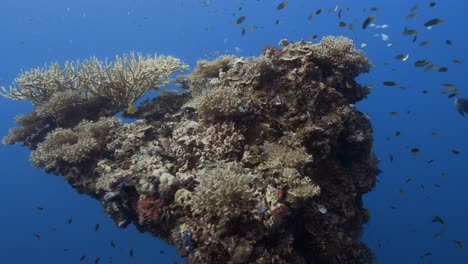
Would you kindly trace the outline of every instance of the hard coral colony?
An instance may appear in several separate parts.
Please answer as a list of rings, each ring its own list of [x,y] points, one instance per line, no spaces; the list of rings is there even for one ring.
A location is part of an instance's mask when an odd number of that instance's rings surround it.
[[[3,97],[31,101],[35,107],[31,113],[17,118],[17,124],[3,140],[5,144],[21,143],[32,150],[31,161],[35,166],[63,177],[76,189],[98,199],[117,226],[124,227],[132,222],[137,228],[172,243],[189,263],[364,263],[373,261],[373,254],[358,238],[362,231],[362,224],[368,221],[369,213],[362,206],[362,195],[374,187],[379,169],[371,147],[373,140],[371,124],[366,117],[351,105],[368,95],[369,89],[358,84],[354,78],[370,69],[371,64],[350,39],[343,37],[324,37],[320,43],[280,41],[280,48],[269,46],[256,58],[222,56],[212,61],[200,60],[191,74],[178,76],[174,81],[187,90],[184,94],[165,90],[156,98],[144,101],[136,110],[123,115],[138,120],[126,125],[114,115],[142,96],[147,91],[167,84],[171,75],[188,68],[175,57],[128,55],[112,64],[102,65],[96,58],[83,62],[67,63],[64,68],[57,65],[22,73],[8,92],[4,87]]]

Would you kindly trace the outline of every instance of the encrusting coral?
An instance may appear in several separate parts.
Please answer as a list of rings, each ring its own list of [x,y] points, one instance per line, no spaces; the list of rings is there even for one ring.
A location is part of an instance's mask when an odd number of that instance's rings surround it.
[[[212,61],[200,61],[190,75],[178,75],[173,81],[187,92],[162,91],[158,97],[143,102],[133,111],[124,112],[125,117],[138,119],[126,125],[113,116],[148,91],[169,83],[170,75],[187,67],[173,57],[146,57],[131,55],[120,58],[113,64],[100,62],[93,58],[84,62],[67,63],[64,68],[56,64],[21,74],[9,91],[4,89],[3,96],[14,99],[30,100],[35,107],[31,113],[17,118],[18,128],[13,128],[3,142],[9,144],[20,142],[32,150],[31,163],[65,178],[73,187],[96,198],[119,227],[131,224],[176,246],[179,252],[190,263],[368,263],[374,258],[369,248],[359,240],[363,224],[369,220],[369,213],[362,206],[362,195],[374,187],[378,173],[377,160],[372,151],[373,136],[370,121],[351,104],[365,98],[370,90],[354,81],[359,74],[369,71],[372,65],[350,39],[342,37],[324,37],[320,43],[280,41],[280,48],[268,45],[259,57],[222,56]]]

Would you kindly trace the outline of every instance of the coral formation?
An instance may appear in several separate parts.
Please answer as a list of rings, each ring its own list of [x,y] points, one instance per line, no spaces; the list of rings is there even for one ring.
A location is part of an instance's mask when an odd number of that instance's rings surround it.
[[[359,240],[363,224],[369,220],[369,213],[362,205],[362,195],[374,188],[378,172],[377,160],[372,151],[373,136],[370,121],[352,105],[367,96],[369,89],[358,84],[355,79],[359,74],[369,71],[371,64],[362,51],[356,49],[352,41],[343,37],[324,37],[320,43],[280,41],[280,48],[267,46],[259,57],[222,56],[212,61],[199,61],[192,73],[178,76],[171,82],[181,86],[187,92],[163,91],[154,99],[146,100],[123,116],[137,120],[126,125],[113,116],[147,91],[168,83],[170,74],[186,68],[178,59],[167,57],[145,57],[132,55],[118,59],[114,64],[103,64],[94,59],[83,62],[67,63],[63,69],[57,65],[22,73],[8,93],[6,89],[2,95],[14,99],[29,99],[35,107],[32,113],[17,118],[18,128],[13,128],[3,142],[9,144],[20,142],[32,150],[31,163],[65,178],[73,187],[98,199],[115,224],[122,228],[131,224],[176,246],[179,252],[190,263],[372,263],[373,253]],[[129,72],[138,73],[130,77]]]

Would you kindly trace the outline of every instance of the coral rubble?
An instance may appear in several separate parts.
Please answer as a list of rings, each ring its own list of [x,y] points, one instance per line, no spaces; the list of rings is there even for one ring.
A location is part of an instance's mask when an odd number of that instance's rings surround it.
[[[3,142],[9,144],[21,142],[32,150],[31,161],[35,166],[65,177],[73,187],[98,199],[111,218],[121,227],[131,224],[176,246],[179,252],[190,263],[371,263],[374,257],[368,247],[359,241],[363,224],[369,220],[369,213],[362,205],[362,195],[374,188],[378,172],[377,160],[372,151],[373,134],[369,120],[351,105],[367,96],[369,89],[356,83],[355,78],[372,67],[362,51],[356,49],[352,41],[344,37],[324,37],[320,43],[280,41],[280,48],[267,46],[259,57],[249,58],[230,56],[222,56],[212,61],[199,61],[192,73],[178,76],[175,80],[186,92],[163,91],[158,97],[143,102],[137,109],[124,115],[138,120],[126,125],[113,116],[151,87],[159,79],[163,85],[170,74],[184,68],[177,59],[161,62],[146,72],[151,83],[134,79],[138,92],[128,90],[127,81],[116,78],[108,88],[104,85],[86,86],[82,78],[70,83],[71,69],[62,71],[66,76],[60,76],[57,64],[48,69],[49,76],[37,69],[22,76],[10,92],[2,95],[15,99],[30,99],[35,106],[34,112],[16,119],[21,127],[12,129]],[[136,60],[118,59],[119,71],[126,72],[122,67],[145,68],[145,59],[140,56],[141,67]],[[35,87],[38,77],[53,78]],[[92,68],[101,64],[94,60],[85,64]],[[89,71],[81,63],[82,74]]]

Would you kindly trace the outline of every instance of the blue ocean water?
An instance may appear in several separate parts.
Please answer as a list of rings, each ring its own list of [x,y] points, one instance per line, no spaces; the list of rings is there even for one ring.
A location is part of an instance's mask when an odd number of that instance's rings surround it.
[[[275,45],[283,38],[296,41],[318,35],[317,41],[324,35],[344,35],[353,39],[358,47],[362,47],[375,66],[370,73],[360,76],[359,81],[364,84],[376,84],[370,95],[356,106],[371,117],[375,134],[374,151],[381,160],[379,182],[374,191],[364,196],[365,205],[372,215],[362,238],[376,253],[378,263],[468,263],[468,255],[453,240],[468,242],[468,197],[465,192],[468,185],[467,139],[468,120],[460,115],[453,106],[454,98],[448,98],[440,84],[451,83],[461,90],[461,97],[468,97],[466,66],[468,58],[465,48],[468,44],[466,11],[467,3],[458,0],[436,1],[398,0],[366,1],[290,0],[287,7],[277,10],[281,0],[172,0],[168,1],[154,0],[1,0],[0,5],[0,85],[8,86],[21,71],[56,61],[62,63],[68,60],[84,59],[94,55],[102,60],[133,51],[173,55],[194,67],[198,59],[227,54],[242,56],[257,56],[265,45]],[[34,168],[28,162],[29,151],[25,147],[0,145],[0,173],[3,187],[0,193],[0,263],[79,263],[80,256],[86,255],[85,263],[93,263],[97,257],[104,263],[132,263],[183,263],[173,247],[146,234],[141,234],[134,228],[118,229],[102,211],[99,203],[91,198],[77,193],[61,178]],[[29,113],[31,106],[26,102],[17,102],[0,98],[0,137],[7,135],[16,115]],[[440,67],[448,67],[448,72],[428,71],[413,66],[414,62],[426,58]],[[416,42],[401,33],[405,27],[419,31]],[[434,18],[443,18],[444,22],[427,30],[423,23]],[[363,20],[375,15],[375,25],[362,29]],[[393,81],[406,88],[383,86],[383,81]],[[446,226],[431,222],[436,215],[445,220]],[[340,21],[354,24],[354,29],[337,26]],[[404,62],[393,57],[409,53],[409,58]],[[247,19],[239,26],[234,23],[242,15]],[[319,9],[324,11],[308,20],[308,16]],[[412,154],[411,148],[420,148],[419,155]],[[420,41],[431,41],[428,46],[419,46]],[[418,13],[416,18],[405,18],[410,13]],[[453,63],[453,59],[461,60],[462,64]],[[110,240],[117,245],[111,248]],[[409,10],[417,5],[415,12]],[[373,12],[370,7],[379,7]],[[38,205],[45,210],[36,210]],[[97,222],[101,228],[95,230]]]

